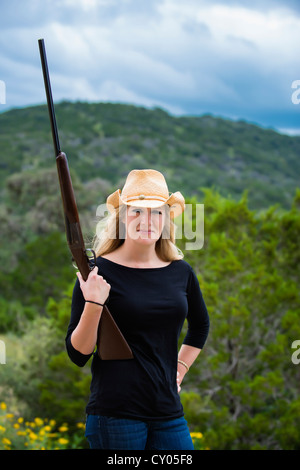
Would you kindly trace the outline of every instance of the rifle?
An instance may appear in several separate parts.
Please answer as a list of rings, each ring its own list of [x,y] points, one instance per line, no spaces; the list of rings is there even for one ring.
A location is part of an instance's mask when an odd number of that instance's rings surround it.
[[[56,121],[49,74],[44,41],[42,38],[38,40],[43,74],[48,107],[55,154],[63,206],[67,242],[73,258],[85,282],[90,272],[96,266],[96,255],[92,249],[93,257],[89,257],[86,250],[82,234],[76,202],[67,160],[66,154],[60,150],[60,146]],[[97,347],[100,358],[104,360],[121,359],[129,359],[133,358],[132,352],[130,348],[115,322],[106,305],[103,308],[99,324],[97,335]]]

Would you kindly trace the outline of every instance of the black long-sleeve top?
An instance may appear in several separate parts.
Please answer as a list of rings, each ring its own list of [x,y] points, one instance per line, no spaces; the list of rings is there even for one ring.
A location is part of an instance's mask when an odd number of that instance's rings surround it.
[[[72,302],[71,317],[66,338],[66,345],[69,356],[73,362],[79,366],[84,366],[93,354],[91,369],[92,375],[90,399],[85,411],[89,414],[148,420],[157,420],[177,418],[183,415],[183,409],[177,389],[177,374],[178,342],[183,323],[187,319],[188,331],[182,343],[202,349],[207,339],[209,328],[209,317],[196,275],[190,265],[184,260],[174,261],[165,267],[155,268],[133,268],[124,266],[100,257],[97,260],[98,272],[111,286],[108,304],[109,310],[132,350],[134,358],[126,360],[101,360],[96,352],[86,355],[80,353],[71,345],[71,335],[79,322],[85,303],[78,279],[74,287]]]

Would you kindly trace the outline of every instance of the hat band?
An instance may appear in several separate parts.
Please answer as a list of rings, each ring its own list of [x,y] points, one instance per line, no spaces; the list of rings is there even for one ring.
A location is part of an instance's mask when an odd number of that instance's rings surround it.
[[[133,200],[146,200],[144,199],[151,200],[159,200],[165,202],[167,201],[167,198],[162,197],[158,196],[146,196],[142,194],[140,195],[122,198],[125,201],[123,202],[127,202]]]

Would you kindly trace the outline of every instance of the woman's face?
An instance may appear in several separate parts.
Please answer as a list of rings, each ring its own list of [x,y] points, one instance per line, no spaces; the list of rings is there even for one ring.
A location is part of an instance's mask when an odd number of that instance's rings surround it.
[[[160,237],[165,223],[166,214],[165,205],[158,208],[141,208],[132,206],[128,206],[127,208],[125,224],[126,228],[126,236],[131,239],[143,244],[150,244],[157,241]]]

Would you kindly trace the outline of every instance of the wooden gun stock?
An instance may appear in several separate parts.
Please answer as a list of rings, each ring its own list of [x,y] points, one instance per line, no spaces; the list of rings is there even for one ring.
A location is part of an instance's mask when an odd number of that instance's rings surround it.
[[[89,274],[91,267],[86,252],[80,224],[76,202],[71,179],[66,154],[60,151],[56,157],[56,161],[60,186],[64,212],[65,222],[66,236],[69,248],[72,254],[74,260],[84,280],[86,280]]]
[[[84,280],[86,280],[90,272],[94,266],[89,259],[87,255],[81,229],[75,197],[67,160],[66,154],[61,152],[59,142],[51,88],[44,42],[43,38],[38,40],[41,59],[46,94],[51,127],[58,174],[63,205],[65,221],[66,234],[68,245],[74,260]],[[100,320],[98,330],[98,334],[97,347],[100,358],[104,360],[125,359],[130,359],[134,357],[130,348],[115,322],[106,305],[104,306]]]

